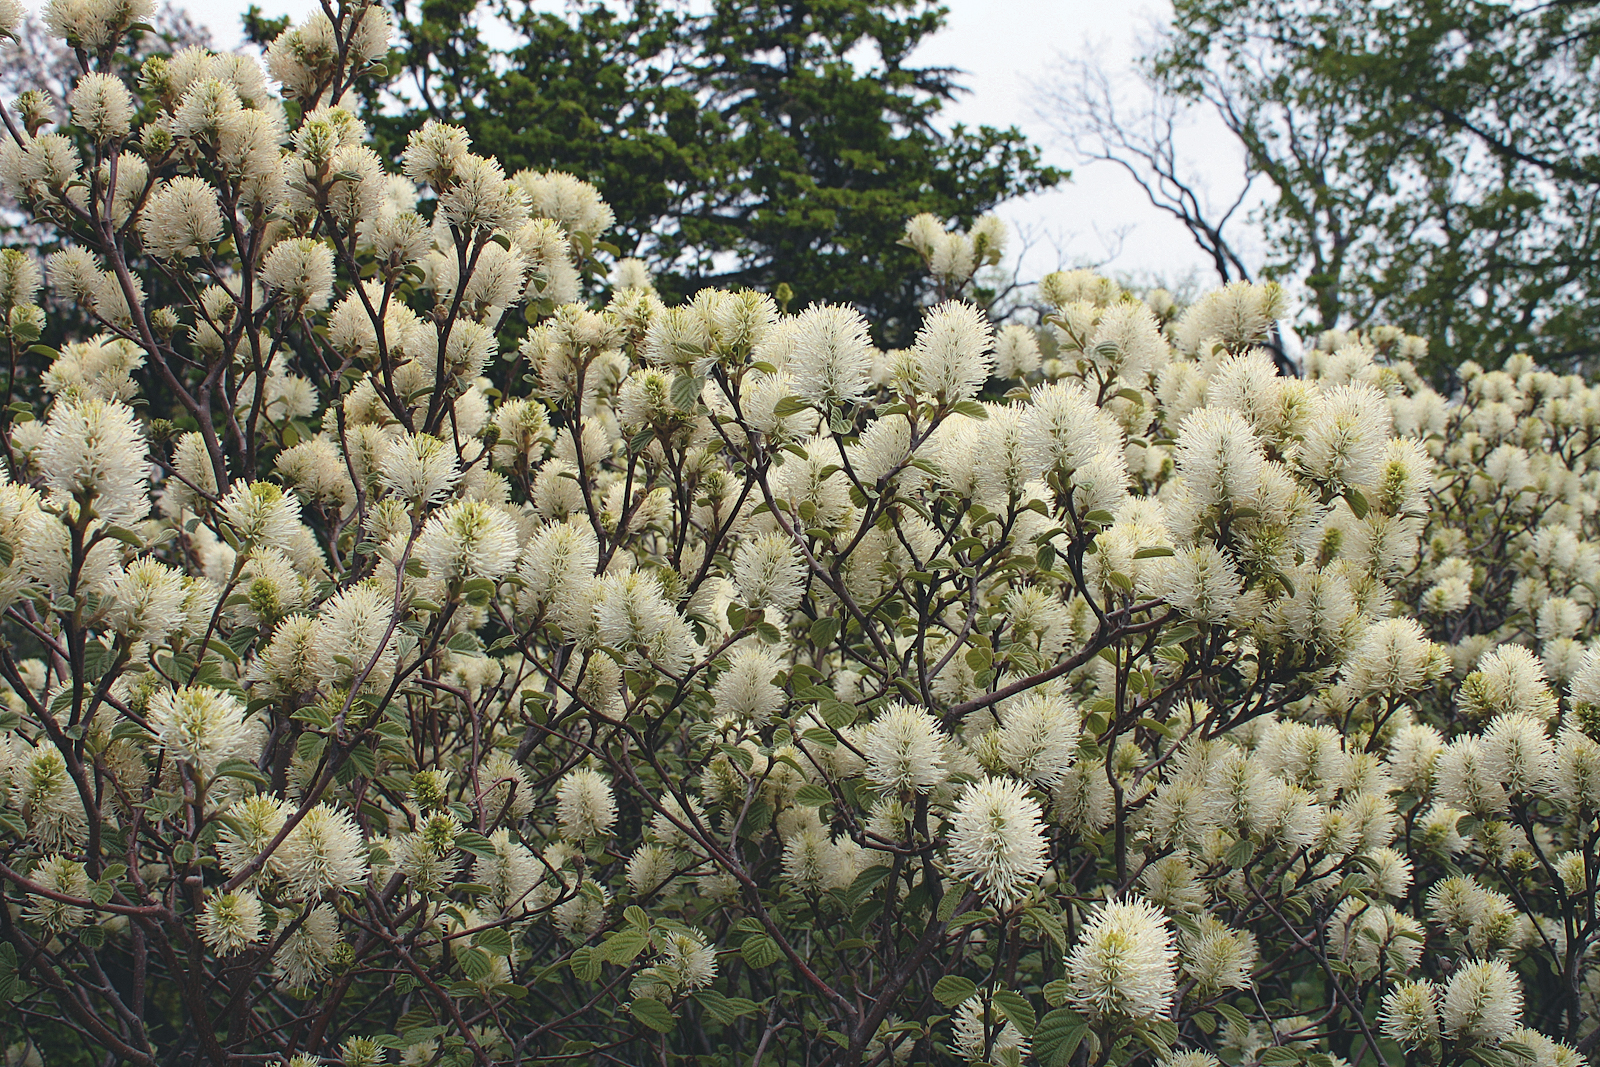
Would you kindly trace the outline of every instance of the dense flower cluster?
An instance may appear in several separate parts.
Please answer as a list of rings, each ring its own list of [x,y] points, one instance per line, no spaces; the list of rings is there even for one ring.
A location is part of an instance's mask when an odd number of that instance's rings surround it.
[[[47,17],[85,66],[57,127],[37,100],[8,114],[0,175],[12,196],[71,240],[44,265],[0,251],[0,313],[10,354],[48,352],[37,405],[15,390],[0,473],[0,776],[1,988],[37,1017],[119,1062],[481,1064],[544,1061],[1077,1064],[1576,1067],[1596,1040],[1596,847],[1600,840],[1599,476],[1591,468],[1600,392],[1517,358],[1441,397],[1411,369],[1423,342],[1393,330],[1324,337],[1292,379],[1263,350],[1285,301],[1277,287],[1236,283],[1184,307],[1081,270],[1043,279],[1041,323],[998,327],[962,294],[1006,242],[992,217],[961,233],[926,215],[909,220],[904,243],[926,259],[936,292],[910,350],[882,352],[856,310],[711,289],[669,308],[637,260],[603,271],[594,255],[612,216],[593,187],[565,173],[507,173],[456,128],[431,122],[410,137],[396,175],[369,145],[349,90],[389,46],[384,8],[346,3],[283,32],[266,63],[189,48],[120,78],[110,57],[145,12],[137,0],[52,0]],[[94,329],[43,350],[44,282]]]

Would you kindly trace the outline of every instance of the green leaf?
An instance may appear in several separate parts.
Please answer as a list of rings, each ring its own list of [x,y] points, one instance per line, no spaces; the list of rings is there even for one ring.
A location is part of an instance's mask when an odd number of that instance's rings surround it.
[[[776,417],[786,417],[798,414],[810,409],[809,403],[797,397],[787,396],[778,401],[774,406],[773,413]]]
[[[1294,1049],[1280,1046],[1274,1046],[1262,1050],[1259,1056],[1259,1061],[1262,1067],[1284,1067],[1301,1062],[1304,1053]]]
[[[1068,946],[1064,928],[1059,918],[1055,915],[1043,908],[1035,906],[1026,908],[1025,913],[1029,921],[1038,926],[1040,930],[1046,934],[1061,952],[1065,952]]]
[[[812,783],[807,783],[799,788],[794,797],[794,802],[799,805],[810,807],[819,807],[832,801],[833,797],[825,787]]]
[[[694,998],[708,1014],[724,1025],[730,1024],[740,1017],[758,1011],[760,1006],[755,1001],[740,997],[727,997],[715,990],[705,989],[694,994]]]
[[[774,941],[765,934],[756,934],[746,939],[741,947],[741,953],[746,962],[752,967],[758,969],[766,967],[778,961],[782,956],[782,952]]]
[[[481,644],[475,635],[470,633],[457,633],[450,638],[446,645],[450,651],[466,654],[479,654],[482,650]]]
[[[1071,1009],[1059,1007],[1049,1012],[1039,1021],[1033,1036],[1033,1045],[1038,1062],[1049,1067],[1064,1067],[1070,1060],[1089,1029],[1087,1023],[1081,1015]]]
[[[1215,1005],[1217,1012],[1227,1020],[1229,1024],[1242,1032],[1246,1032],[1250,1029],[1250,1025],[1244,1014],[1234,1007],[1225,1003]]]
[[[953,975],[947,975],[939,979],[933,990],[934,997],[943,1007],[952,1008],[963,1003],[977,993],[978,988],[974,982],[967,978]]]
[[[1350,509],[1357,519],[1364,519],[1370,510],[1370,506],[1364,495],[1357,488],[1351,487],[1344,492],[1344,497]]]
[[[694,411],[704,386],[704,379],[681,373],[673,379],[670,395],[673,404],[680,409],[686,411]]]
[[[145,545],[145,540],[135,532],[119,526],[109,526],[104,529],[105,535],[136,549],[142,549]]]
[[[1231,868],[1238,868],[1244,866],[1255,854],[1255,844],[1248,838],[1241,838],[1232,845],[1225,855],[1224,862]]]
[[[989,417],[988,409],[981,403],[971,400],[964,400],[953,405],[951,411],[976,420],[983,420]]]
[[[474,945],[493,956],[511,956],[513,949],[513,941],[509,932],[504,927],[492,927],[480,931],[472,937]]]
[[[599,950],[608,962],[618,965],[628,965],[648,946],[648,935],[636,928],[630,927],[614,934],[601,944]]]
[[[1031,1037],[1035,1031],[1036,1015],[1030,1003],[1020,994],[1008,989],[1000,989],[993,994],[992,1001],[1024,1037]]]
[[[653,1030],[662,1033],[670,1032],[675,1027],[675,1017],[662,1001],[646,997],[642,997],[635,1000],[630,1007],[631,1013],[636,1020]]]
[[[456,846],[476,856],[487,858],[492,858],[497,854],[492,842],[487,837],[474,831],[465,830],[458,833],[455,837],[454,842]]]
[[[257,784],[270,784],[270,778],[262,772],[253,764],[241,759],[228,759],[219,764],[216,773],[216,777],[231,777],[253,782]]]
[[[1136,550],[1133,559],[1138,560],[1154,558],[1170,557],[1175,554],[1173,548],[1166,546],[1152,546]]]
[[[597,979],[601,972],[602,961],[594,951],[587,947],[582,947],[573,951],[569,962],[573,975],[581,981],[591,982]]]
[[[457,957],[460,962],[464,972],[472,981],[479,981],[488,975],[492,968],[492,960],[489,954],[481,949],[474,947],[469,947],[458,950]]]

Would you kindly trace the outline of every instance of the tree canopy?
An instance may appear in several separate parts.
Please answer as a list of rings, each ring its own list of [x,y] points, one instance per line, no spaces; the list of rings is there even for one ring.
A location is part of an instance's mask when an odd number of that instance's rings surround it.
[[[1558,367],[1592,369],[1597,354],[1595,294],[1600,248],[1600,93],[1596,64],[1600,10],[1593,1],[1509,4],[1487,0],[1401,0],[1376,6],[1335,0],[1176,0],[1172,25],[1143,58],[1147,103],[1134,107],[1094,57],[1067,57],[1041,108],[1087,160],[1107,160],[1127,168],[1157,206],[1184,223],[1225,281],[1250,276],[1237,231],[1247,216],[1259,227],[1266,253],[1259,274],[1303,289],[1298,327],[1307,334],[1392,322],[1432,339],[1426,369],[1442,381],[1462,359],[1496,367],[1510,354],[1533,349]],[[1247,182],[1219,195],[1185,162],[1181,130],[1194,109],[1214,111],[1241,148]]]
[[[1475,0],[1409,0],[1376,6],[1328,0],[1178,0],[1171,34],[1152,58],[1152,72],[1168,90],[1215,105],[1274,194],[1264,215],[1273,277],[1302,277],[1309,292],[1306,322],[1321,329],[1393,321],[1433,339],[1435,368],[1473,357],[1494,366],[1511,353],[1537,344],[1546,360],[1586,366],[1597,356],[1595,298],[1600,248],[1600,81],[1596,77],[1600,6],[1592,2],[1513,4]]]
[[[868,312],[884,344],[908,343],[927,286],[916,254],[895,244],[907,217],[925,212],[963,225],[1007,198],[1055,184],[1066,176],[1042,164],[1039,152],[1015,129],[939,129],[940,110],[960,92],[953,69],[915,67],[908,61],[917,44],[943,24],[943,7],[895,0],[718,0],[709,6],[644,0],[580,5],[556,14],[525,3],[505,3],[497,12],[516,32],[508,48],[489,48],[477,21],[487,10],[468,0],[432,0],[402,9],[399,24],[405,71],[400,85],[416,106],[374,119],[377,135],[392,150],[429,117],[459,123],[512,169],[565,169],[595,183],[618,214],[614,240],[658,269],[663,295],[683,297],[708,284],[791,289],[798,306],[825,300],[852,302]]]

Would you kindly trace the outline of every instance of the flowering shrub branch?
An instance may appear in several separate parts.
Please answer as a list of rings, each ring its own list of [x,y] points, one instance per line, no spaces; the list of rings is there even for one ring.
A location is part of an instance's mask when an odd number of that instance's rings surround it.
[[[329,5],[253,60],[192,49],[144,62],[134,83],[107,72],[144,4],[53,0],[46,15],[82,67],[63,116],[39,93],[8,108],[0,176],[19,201],[71,239],[45,266],[53,293],[94,321],[98,334],[45,349],[41,269],[21,251],[0,251],[0,300],[10,352],[48,357],[41,405],[12,405],[0,502],[0,676],[8,686],[0,746],[0,988],[32,1041],[72,1039],[118,1062],[475,1064],[574,1061],[1244,1065],[1347,1063],[1574,1067],[1593,1045],[1600,662],[1595,655],[1594,394],[1521,358],[1442,399],[1411,368],[1424,343],[1393,330],[1324,337],[1300,379],[1280,377],[1263,347],[1284,307],[1275,286],[1231,285],[1183,309],[1082,271],[1044,279],[1045,324],[995,329],[964,296],[1005,243],[993,219],[961,234],[924,215],[906,226],[938,289],[910,351],[880,352],[853,308],[811,305],[789,315],[762,293],[708,291],[668,308],[638,261],[597,262],[610,213],[592,187],[564,173],[506,173],[448,125],[418,130],[389,174],[346,96],[386,55],[389,21],[381,6]]]

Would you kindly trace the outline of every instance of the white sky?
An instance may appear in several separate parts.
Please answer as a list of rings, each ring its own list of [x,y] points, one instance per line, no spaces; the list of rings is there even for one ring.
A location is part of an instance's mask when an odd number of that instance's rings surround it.
[[[1087,266],[1174,281],[1192,271],[1209,285],[1216,279],[1182,226],[1153,208],[1129,178],[1109,163],[1082,167],[1036,113],[1034,86],[1050,81],[1064,55],[1096,55],[1112,74],[1128,71],[1141,37],[1148,38],[1171,11],[1167,0],[945,0],[950,11],[945,29],[923,43],[911,60],[919,65],[956,67],[966,72],[957,79],[971,90],[946,111],[950,124],[1018,126],[1046,150],[1046,162],[1074,171],[1071,181],[1051,192],[1002,205],[998,212],[1012,224],[1018,245],[1027,237],[1033,245],[1022,265],[1023,278],[1034,278],[1058,266]],[[1200,122],[1184,142],[1195,172],[1221,196],[1237,190],[1238,152],[1220,129]],[[231,48],[241,43],[240,16],[251,0],[190,0],[190,13],[211,29],[216,47]],[[319,6],[315,0],[257,0],[268,14],[300,17]]]

